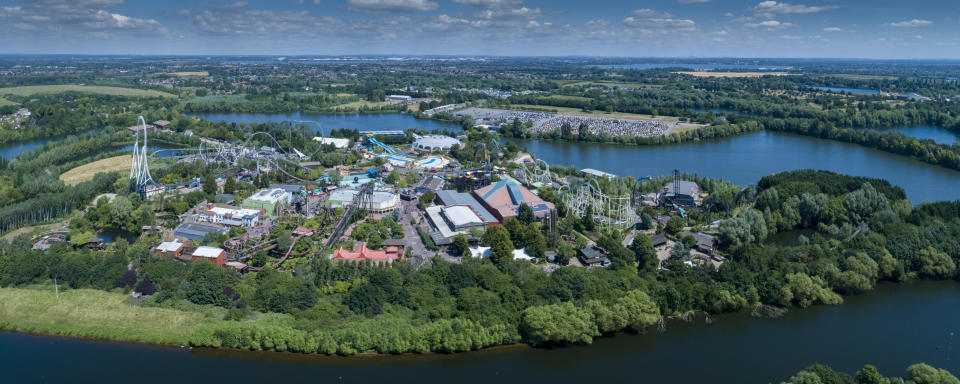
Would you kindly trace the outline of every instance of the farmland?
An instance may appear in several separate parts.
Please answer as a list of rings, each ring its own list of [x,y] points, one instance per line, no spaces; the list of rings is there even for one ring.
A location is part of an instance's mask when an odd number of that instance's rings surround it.
[[[63,85],[43,85],[0,88],[0,95],[9,94],[23,96],[27,96],[44,93],[59,93],[73,91],[99,94],[120,96],[161,97],[175,97],[175,95],[161,91],[119,87],[65,84]]]
[[[76,185],[84,181],[92,180],[95,174],[99,173],[123,171],[129,169],[132,159],[130,155],[122,155],[103,159],[79,166],[61,174],[60,179],[66,184],[72,186]]]

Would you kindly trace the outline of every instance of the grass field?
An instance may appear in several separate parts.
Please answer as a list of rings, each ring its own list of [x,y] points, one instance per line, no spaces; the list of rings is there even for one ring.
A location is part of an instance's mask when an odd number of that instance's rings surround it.
[[[644,88],[657,88],[662,87],[662,85],[656,84],[632,83],[627,82],[605,81],[580,81],[574,80],[570,81],[562,80],[555,80],[554,82],[558,83],[562,87],[583,86],[587,87],[591,86],[614,87]]]
[[[26,288],[0,288],[0,328],[25,331],[94,338],[187,345],[190,334],[201,324],[218,315],[215,309],[208,309],[209,313],[185,311],[167,308],[137,307],[129,305],[130,296],[126,294],[87,289],[65,290],[61,287],[60,298],[57,299],[53,286],[37,286]]]
[[[19,104],[5,99],[4,98],[0,98],[0,106],[12,105],[16,105]]]
[[[26,96],[42,93],[57,93],[71,91],[85,92],[108,95],[127,96],[166,97],[175,97],[175,95],[169,93],[153,90],[149,90],[119,87],[101,86],[73,85],[38,85],[36,86],[27,86],[4,88],[0,88],[0,95],[5,94],[12,94]]]
[[[563,101],[579,101],[584,102],[592,100],[586,97],[575,96],[563,95],[551,95],[540,98],[545,99]]]
[[[167,74],[180,77],[198,76],[202,76],[204,77],[209,76],[209,72],[205,71],[197,71],[195,72],[185,71],[183,72],[175,72],[167,73]]]
[[[235,94],[231,95],[211,95],[199,97],[195,97],[190,99],[185,102],[187,103],[194,103],[198,104],[211,103],[216,103],[239,104],[248,102],[245,94]]]
[[[672,73],[679,74],[688,75],[696,77],[734,78],[751,78],[767,76],[783,76],[798,75],[784,72],[725,72],[703,71],[681,71]]]
[[[96,173],[101,173],[112,172],[129,170],[132,160],[131,155],[122,155],[103,159],[79,166],[69,170],[60,175],[60,178],[65,184],[73,186],[85,181],[92,180]]]

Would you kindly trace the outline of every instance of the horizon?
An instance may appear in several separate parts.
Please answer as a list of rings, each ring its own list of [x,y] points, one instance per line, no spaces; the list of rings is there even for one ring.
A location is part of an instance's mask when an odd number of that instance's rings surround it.
[[[10,27],[0,39],[2,54],[42,55],[65,52],[75,55],[223,56],[340,56],[363,55],[405,56],[671,58],[960,60],[956,48],[960,38],[960,16],[942,12],[954,4],[944,0],[925,0],[907,4],[893,0],[880,0],[864,4],[857,0],[799,0],[795,1],[751,0],[651,0],[638,4],[624,0],[604,1],[598,5],[566,0],[381,0],[196,1],[176,0],[162,3],[116,0],[44,0],[35,2],[0,0],[0,20]]]

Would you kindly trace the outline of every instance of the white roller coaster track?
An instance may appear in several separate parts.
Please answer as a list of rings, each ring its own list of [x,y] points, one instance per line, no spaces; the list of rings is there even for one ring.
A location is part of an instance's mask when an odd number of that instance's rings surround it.
[[[585,215],[588,206],[592,208],[594,222],[605,227],[614,226],[621,230],[635,223],[637,218],[631,203],[630,195],[612,196],[603,193],[594,178],[573,187],[561,187],[560,192],[564,197],[569,213],[579,218]]]
[[[138,192],[144,192],[147,186],[155,183],[151,176],[147,160],[148,160],[147,126],[143,116],[138,116],[137,129],[135,133],[135,142],[133,150],[132,161],[129,179],[131,183]],[[143,143],[141,148],[140,144],[140,136],[142,132],[143,138]]]

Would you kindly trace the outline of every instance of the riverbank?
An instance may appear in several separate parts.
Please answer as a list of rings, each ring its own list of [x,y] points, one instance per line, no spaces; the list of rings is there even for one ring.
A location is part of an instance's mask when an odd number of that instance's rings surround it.
[[[665,332],[650,332],[640,335],[624,334],[596,340],[591,346],[579,345],[550,349],[513,345],[457,354],[360,355],[350,357],[202,348],[187,348],[97,341],[20,333],[0,332],[0,362],[15,358],[20,362],[5,369],[5,378],[14,382],[110,382],[136,376],[143,383],[164,383],[174,380],[210,378],[225,381],[275,380],[279,371],[289,380],[313,380],[347,382],[421,382],[428,371],[431,381],[452,380],[463,383],[523,383],[546,381],[592,381],[628,382],[640,377],[653,382],[731,382],[760,383],[785,381],[801,369],[815,363],[824,363],[850,375],[869,362],[886,374],[895,374],[911,363],[922,362],[960,373],[960,361],[948,355],[949,333],[959,330],[955,318],[960,310],[960,283],[923,281],[902,284],[884,283],[868,294],[846,297],[846,303],[838,306],[819,306],[793,311],[778,320],[755,319],[744,312],[714,316],[710,325],[700,321],[669,323]],[[917,326],[917,313],[939,313],[925,318],[923,326]]]

